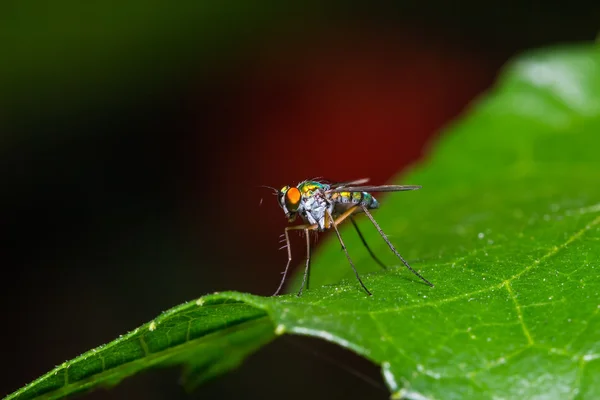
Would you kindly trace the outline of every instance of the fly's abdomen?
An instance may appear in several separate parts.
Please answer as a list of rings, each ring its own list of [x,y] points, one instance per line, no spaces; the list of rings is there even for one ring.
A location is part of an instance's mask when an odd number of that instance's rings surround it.
[[[331,200],[337,205],[342,206],[346,206],[345,208],[356,205],[365,205],[369,209],[374,209],[379,207],[378,201],[370,194],[366,192],[340,192],[331,194]]]

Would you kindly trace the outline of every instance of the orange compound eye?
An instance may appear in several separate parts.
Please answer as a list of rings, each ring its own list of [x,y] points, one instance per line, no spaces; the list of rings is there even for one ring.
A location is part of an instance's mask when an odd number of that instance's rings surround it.
[[[299,190],[295,187],[292,187],[286,192],[285,199],[286,204],[287,208],[291,211],[293,211],[297,210],[301,199],[301,194]]]

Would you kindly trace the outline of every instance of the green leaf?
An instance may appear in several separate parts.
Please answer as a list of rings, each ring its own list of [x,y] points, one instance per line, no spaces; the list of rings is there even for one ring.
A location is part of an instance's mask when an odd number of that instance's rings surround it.
[[[201,382],[237,365],[246,355],[274,338],[274,334],[292,333],[319,337],[349,348],[380,365],[392,396],[418,399],[491,398],[598,398],[600,392],[600,305],[600,50],[592,44],[549,49],[524,55],[506,67],[497,87],[475,104],[468,115],[450,127],[432,151],[431,158],[401,181],[424,186],[420,191],[388,194],[374,216],[404,257],[436,286],[430,289],[400,264],[365,218],[358,223],[370,246],[391,268],[384,272],[372,261],[350,225],[340,231],[372,297],[367,296],[359,286],[333,234],[314,256],[310,288],[301,298],[291,295],[269,298],[231,292],[207,296],[174,309],[120,339],[66,363],[12,395],[9,399],[55,398],[99,385],[113,383],[146,367],[194,362],[187,371],[192,382]]]
[[[186,385],[190,388],[227,370],[237,367],[246,356],[274,338],[272,323],[264,311],[239,302],[217,301],[209,305],[203,305],[203,300],[199,299],[171,309],[152,321],[108,344],[89,351],[74,359],[66,362],[6,398],[11,399],[57,399],[100,386],[113,386],[125,378],[147,368],[187,363],[184,373]]]

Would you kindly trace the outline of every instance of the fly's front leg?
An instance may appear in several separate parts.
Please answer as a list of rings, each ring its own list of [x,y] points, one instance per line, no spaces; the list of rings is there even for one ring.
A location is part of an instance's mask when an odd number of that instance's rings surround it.
[[[309,244],[308,233],[310,229],[313,229],[317,226],[313,225],[300,225],[296,226],[286,227],[284,231],[285,237],[288,256],[288,259],[285,270],[284,270],[282,279],[278,288],[273,295],[274,296],[278,295],[283,287],[287,274],[290,265],[292,260],[291,246],[291,242],[289,236],[289,231],[294,230],[304,230],[306,234],[307,238],[308,253],[310,251]],[[305,272],[304,280],[308,277],[306,276],[307,272]],[[307,271],[309,265],[307,260]],[[302,292],[302,287],[300,293]],[[304,287],[304,281],[303,285]]]
[[[305,236],[306,240],[306,249],[307,253],[306,258],[306,264],[305,271],[302,284],[299,291],[297,295],[299,297],[302,293],[305,286],[306,284],[306,288],[308,291],[309,287],[310,271],[310,244],[309,229],[304,229]]]
[[[289,236],[289,233],[290,227],[286,227],[284,231],[288,256],[288,260],[285,269],[283,273],[283,276],[278,288],[277,289],[273,296],[275,296],[279,294],[282,288],[286,278],[289,266],[292,260],[291,248],[291,244]]]

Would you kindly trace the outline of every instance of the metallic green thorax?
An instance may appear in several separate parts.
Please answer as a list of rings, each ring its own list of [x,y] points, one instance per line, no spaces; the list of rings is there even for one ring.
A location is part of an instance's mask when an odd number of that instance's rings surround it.
[[[297,187],[301,193],[303,197],[311,197],[315,192],[320,190],[323,191],[330,189],[330,185],[314,181],[302,181]]]

